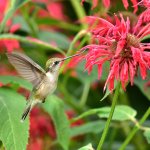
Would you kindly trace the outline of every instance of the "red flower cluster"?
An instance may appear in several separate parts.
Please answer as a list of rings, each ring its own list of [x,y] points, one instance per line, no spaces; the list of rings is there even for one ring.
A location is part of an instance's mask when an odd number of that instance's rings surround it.
[[[29,141],[28,150],[37,150],[48,149],[46,148],[52,146],[50,145],[53,139],[54,140],[56,138],[56,134],[53,123],[49,115],[41,111],[39,108],[35,107],[31,112],[30,117],[30,137]],[[82,125],[84,122],[83,120],[79,120],[71,124],[71,127]],[[74,111],[70,110],[71,111],[67,111],[66,113],[68,117],[68,119],[70,119],[74,117],[75,113]],[[45,139],[49,140],[48,141],[46,144],[45,141],[46,143]]]
[[[109,89],[111,92],[114,88],[114,81],[115,79],[121,81],[123,89],[125,89],[125,87],[126,83],[130,80],[132,86],[138,67],[140,68],[141,77],[144,79],[146,78],[146,72],[148,68],[149,70],[150,64],[150,53],[146,50],[150,49],[150,43],[141,43],[142,38],[149,34],[150,34],[150,23],[146,25],[143,27],[136,28],[136,29],[130,25],[130,21],[128,17],[126,21],[120,13],[120,18],[115,15],[115,24],[113,24],[104,19],[96,17],[87,17],[86,20],[91,27],[90,30],[91,34],[92,32],[93,39],[95,42],[94,44],[88,45],[82,48],[82,50],[87,49],[88,49],[88,53],[83,57],[86,61],[85,69],[90,73],[92,71],[93,65],[98,65],[98,75],[99,79],[101,77],[103,64],[107,61],[110,61],[110,71],[104,87],[104,91],[106,89],[106,85],[109,84]]]
[[[57,138],[56,137],[56,135],[54,127],[52,121],[49,116],[44,113],[43,113],[39,110],[41,109],[35,108],[31,111],[30,120],[30,124],[31,122],[30,126],[31,124],[30,129],[31,137],[43,137],[44,135],[48,135],[53,139]]]
[[[6,48],[8,52],[12,52],[15,48],[16,49],[20,48],[19,42],[17,40],[13,39],[1,39],[0,42],[0,51],[1,51],[5,48]],[[2,21],[5,14],[6,11],[7,13],[7,9],[9,6],[10,2],[7,0],[4,0],[0,1],[0,13],[1,11],[0,18],[0,22]],[[6,26],[5,31],[10,33],[14,33],[16,31],[20,28],[20,25],[18,24],[14,24],[13,26],[11,20],[8,20]]]
[[[36,107],[31,111],[30,120],[30,141],[28,146],[28,150],[32,150],[36,149],[36,150],[38,149],[39,150],[43,149],[43,147],[47,146],[43,143],[46,141],[42,140],[46,137],[50,137],[51,140],[52,138],[52,140],[56,138],[56,135],[52,120],[50,119],[49,115],[48,115],[41,111],[40,110],[40,109]]]

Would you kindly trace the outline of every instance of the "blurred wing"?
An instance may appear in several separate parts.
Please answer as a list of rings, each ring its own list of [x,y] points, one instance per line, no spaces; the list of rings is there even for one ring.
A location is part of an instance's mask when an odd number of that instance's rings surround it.
[[[32,83],[35,88],[39,83],[40,83],[42,79],[45,74],[45,71],[36,63],[28,57],[20,53],[14,52],[12,53],[7,53],[7,58],[8,56],[9,61],[16,69],[21,76]]]

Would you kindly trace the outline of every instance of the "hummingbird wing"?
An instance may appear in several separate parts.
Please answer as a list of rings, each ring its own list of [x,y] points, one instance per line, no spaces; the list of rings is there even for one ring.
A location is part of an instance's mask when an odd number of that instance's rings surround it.
[[[12,64],[21,76],[33,84],[34,88],[40,83],[43,78],[43,77],[46,73],[40,66],[28,57],[22,54],[17,52],[12,52],[14,53],[8,53],[6,54],[10,63]]]

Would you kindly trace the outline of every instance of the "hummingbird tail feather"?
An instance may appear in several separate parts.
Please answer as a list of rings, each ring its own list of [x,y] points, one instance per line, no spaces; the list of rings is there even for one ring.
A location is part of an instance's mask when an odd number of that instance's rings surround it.
[[[21,122],[25,122],[24,121],[28,115],[31,110],[32,106],[31,108],[31,104],[29,105],[28,105],[23,113],[21,118]]]

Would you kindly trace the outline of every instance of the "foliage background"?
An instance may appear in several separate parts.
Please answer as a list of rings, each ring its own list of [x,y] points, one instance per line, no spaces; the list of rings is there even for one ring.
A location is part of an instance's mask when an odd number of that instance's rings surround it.
[[[137,18],[136,14],[133,14],[133,9],[131,4],[128,10],[125,10],[121,1],[113,0],[109,9],[104,7],[101,0],[96,8],[92,9],[92,1],[88,0],[82,5],[79,0],[54,1],[46,0],[39,1],[37,0],[0,0],[0,9],[2,14],[0,16],[0,67],[0,132],[1,148],[9,150],[21,150],[25,149],[34,150],[45,150],[52,149],[57,150],[61,149],[68,150],[66,149],[76,150],[86,145],[88,146],[81,149],[96,148],[104,128],[106,118],[108,117],[113,93],[106,93],[104,101],[100,101],[104,96],[103,88],[109,69],[107,63],[104,69],[102,80],[97,80],[97,67],[93,71],[89,76],[84,70],[84,62],[81,62],[80,65],[72,67],[71,63],[65,63],[60,71],[60,75],[57,89],[54,94],[48,97],[45,103],[33,109],[30,116],[22,125],[20,122],[20,117],[25,105],[25,100],[33,86],[25,80],[20,78],[8,61],[5,54],[7,52],[18,51],[26,54],[45,69],[45,62],[52,57],[63,57],[64,54],[69,55],[73,54],[86,44],[90,42],[90,34],[86,34],[87,25],[78,21],[86,15],[94,15],[106,18],[106,13],[111,16],[114,13],[122,12],[134,18]],[[137,76],[134,86],[127,85],[126,92],[120,91],[118,103],[109,132],[104,145],[103,149],[120,149],[126,138],[133,130],[136,124],[143,116],[150,104],[149,75],[145,81]],[[149,150],[150,137],[149,128],[144,131],[138,128],[138,131],[126,147],[127,150],[137,149],[136,150]],[[149,127],[150,121],[148,118],[142,126]],[[145,9],[140,8],[137,13],[138,14]],[[149,37],[145,40],[149,41]],[[93,145],[88,145],[90,143]]]

